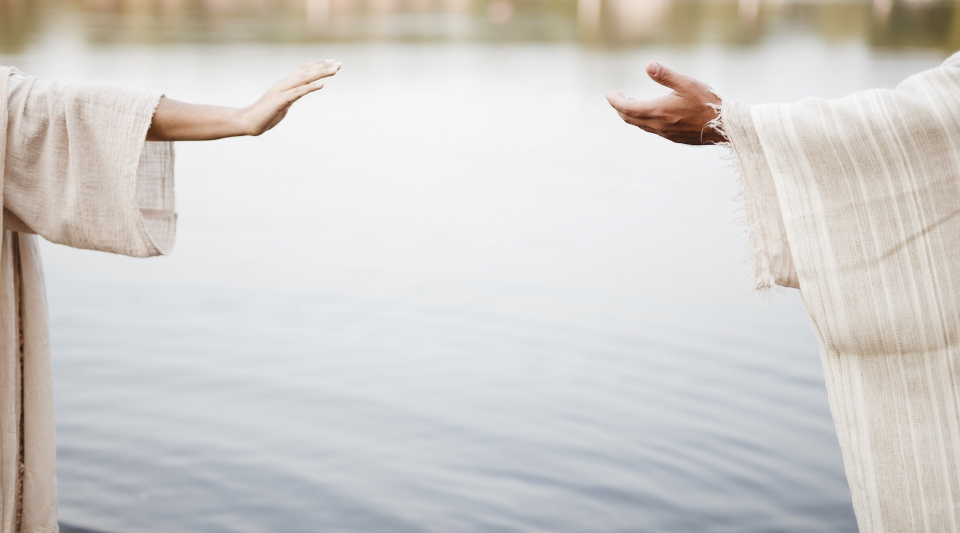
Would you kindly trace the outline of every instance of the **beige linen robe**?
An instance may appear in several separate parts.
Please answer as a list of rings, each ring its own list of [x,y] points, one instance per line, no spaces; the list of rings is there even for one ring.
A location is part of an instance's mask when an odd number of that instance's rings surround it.
[[[2,236],[0,243],[0,533],[49,533],[57,531],[54,423],[50,351],[45,294],[35,234],[65,245],[142,257],[164,253],[172,244],[175,228],[173,197],[173,152],[171,143],[143,142],[161,95],[100,84],[62,83],[24,76],[14,69],[0,66],[0,172],[3,207]]]
[[[747,106],[738,102],[725,102],[720,117],[742,171],[746,212],[750,223],[758,287],[778,285],[798,287],[819,342],[832,414],[836,425],[858,523],[862,532],[960,532],[960,53],[938,68],[913,76],[893,90],[870,90],[837,100],[808,99],[792,105]]]

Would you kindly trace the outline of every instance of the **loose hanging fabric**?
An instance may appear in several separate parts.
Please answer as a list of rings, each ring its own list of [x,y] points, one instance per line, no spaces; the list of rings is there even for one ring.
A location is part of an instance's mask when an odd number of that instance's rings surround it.
[[[837,100],[807,99],[795,104],[750,106],[734,101],[724,103],[720,119],[740,168],[758,289],[778,285],[799,288],[819,342],[829,398],[860,529],[865,533],[910,531],[935,533],[960,531],[960,57],[957,53],[938,68],[911,77],[893,90],[870,90]]]
[[[0,249],[0,533],[48,533],[57,531],[55,452],[52,381],[47,313],[42,271],[34,233],[64,245],[141,257],[163,254],[172,246],[176,223],[173,188],[173,144],[144,141],[161,94],[102,84],[66,83],[34,79],[9,68],[0,68],[0,175],[3,206]]]

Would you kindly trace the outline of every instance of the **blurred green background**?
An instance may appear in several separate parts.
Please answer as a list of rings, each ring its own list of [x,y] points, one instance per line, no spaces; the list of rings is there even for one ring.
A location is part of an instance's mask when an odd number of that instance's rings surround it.
[[[918,47],[954,50],[960,45],[960,8],[956,2],[875,0],[870,2],[717,0],[0,0],[0,48],[15,52],[48,24],[74,24],[82,27],[90,43],[245,42],[290,43],[373,40],[427,41],[431,40],[533,42],[578,42],[599,47],[631,46],[648,43],[694,45],[706,43],[753,44],[787,34],[815,34],[827,41],[858,40],[877,47]]]

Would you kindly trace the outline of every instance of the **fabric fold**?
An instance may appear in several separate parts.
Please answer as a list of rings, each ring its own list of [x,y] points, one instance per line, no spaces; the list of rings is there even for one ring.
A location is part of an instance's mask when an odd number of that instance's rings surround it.
[[[913,76],[893,90],[869,90],[836,100],[807,99],[795,104],[747,106],[736,102],[725,103],[721,119],[742,172],[747,214],[752,213],[761,245],[757,254],[758,286],[774,279],[778,285],[798,286],[819,342],[829,398],[860,529],[864,532],[939,532],[960,530],[960,260],[960,140],[960,57],[954,56],[938,68]]]
[[[173,245],[176,223],[173,188],[174,151],[171,142],[145,142],[146,134],[162,94],[99,83],[66,83],[53,80],[43,80],[18,74],[19,79],[8,95],[10,112],[8,129],[14,136],[7,148],[7,166],[4,187],[8,200],[4,205],[6,219],[16,230],[35,233],[51,241],[73,247],[144,257],[167,253]]]
[[[161,95],[102,84],[64,83],[34,79],[10,68],[0,68],[0,192],[3,208],[0,247],[0,533],[57,533],[56,458],[53,393],[46,295],[35,233],[60,244],[140,257],[162,254],[170,250],[175,234],[173,144],[144,142]]]
[[[749,106],[737,101],[725,101],[720,111],[720,132],[729,140],[727,144],[733,153],[740,179],[738,195],[741,200],[748,233],[748,241],[745,260],[751,263],[755,290],[769,289],[776,285],[793,288],[800,288],[784,226],[776,189],[760,141],[754,128]]]

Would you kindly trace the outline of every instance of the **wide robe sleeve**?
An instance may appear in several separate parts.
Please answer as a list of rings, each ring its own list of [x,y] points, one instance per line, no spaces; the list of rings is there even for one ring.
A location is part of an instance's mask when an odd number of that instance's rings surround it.
[[[890,531],[933,532],[960,531],[960,143],[960,53],[938,68],[913,76],[893,90],[870,90],[836,100],[807,99],[795,104],[748,106],[738,102],[725,102],[720,117],[741,171],[758,288],[776,284],[799,288],[821,348],[828,392],[860,528],[864,533]]]
[[[176,225],[173,184],[173,143],[143,141],[162,94],[99,83],[65,83],[14,74],[15,82],[9,92],[6,157],[3,186],[4,229],[36,233],[53,242],[79,248],[92,249],[140,257],[162,254],[172,247]]]
[[[136,256],[164,254],[172,246],[176,224],[173,189],[173,152],[171,143],[144,142],[161,94],[107,85],[39,80],[0,66],[0,171],[3,212],[0,246],[0,533],[55,533],[57,529],[55,436],[49,330],[42,270],[34,233],[64,245]]]

